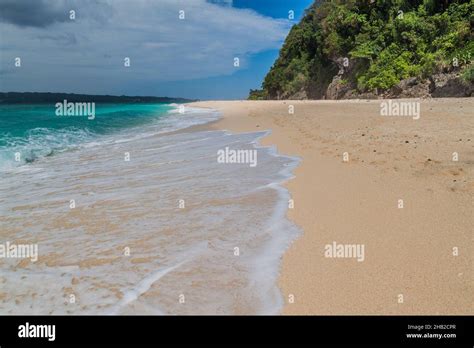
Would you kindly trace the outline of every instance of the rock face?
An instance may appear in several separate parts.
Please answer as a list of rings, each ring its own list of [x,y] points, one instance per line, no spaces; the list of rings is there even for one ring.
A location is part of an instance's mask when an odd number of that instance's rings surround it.
[[[464,81],[458,72],[450,72],[434,74],[429,78],[424,79],[413,77],[402,80],[388,91],[377,93],[362,93],[357,90],[353,81],[351,84],[351,76],[345,74],[345,70],[340,70],[329,85],[324,98],[333,100],[342,99],[362,99],[393,98],[391,99],[402,98],[461,97],[470,97],[474,95],[474,84]]]
[[[342,99],[348,99],[357,98],[357,92],[355,88],[356,87],[354,81],[355,81],[354,76],[355,71],[358,64],[358,60],[349,61],[349,58],[339,58],[333,61],[338,68],[338,72],[333,78],[326,91],[325,95],[325,99],[333,100]]]
[[[413,77],[400,81],[396,86],[392,87],[386,97],[393,98],[429,98],[430,94],[433,90],[433,82],[429,79],[420,80],[420,79]]]
[[[474,91],[474,87],[472,83],[468,83],[463,80],[458,74],[454,73],[448,73],[446,74],[436,74],[432,76],[432,82],[434,86],[434,89],[432,93],[432,97],[468,97],[472,96]]]
[[[309,99],[307,95],[307,93],[305,89],[301,89],[296,93],[288,97],[287,99],[294,100],[305,100]]]
[[[325,95],[326,99],[333,100],[341,99],[345,98],[347,93],[348,94],[351,90],[351,86],[345,81],[344,81],[340,75],[336,75],[333,80],[329,85],[328,87]]]
[[[455,71],[448,68],[427,78],[412,77],[402,80],[388,91],[372,92],[360,92],[357,88],[357,73],[364,64],[364,60],[355,59],[339,58],[333,60],[334,66],[337,69],[335,74],[328,86],[324,95],[325,99],[335,100],[342,99],[355,99],[400,98],[420,98],[443,97],[471,97],[474,93],[474,84],[463,80],[459,70]]]

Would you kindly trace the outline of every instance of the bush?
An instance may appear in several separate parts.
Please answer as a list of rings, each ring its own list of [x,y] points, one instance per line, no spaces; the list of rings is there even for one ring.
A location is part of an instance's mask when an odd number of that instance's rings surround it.
[[[257,90],[250,89],[248,100],[263,100],[267,99],[267,95],[266,91],[262,90]]]
[[[472,64],[465,69],[464,70],[461,76],[464,81],[470,83],[474,83],[474,67]]]

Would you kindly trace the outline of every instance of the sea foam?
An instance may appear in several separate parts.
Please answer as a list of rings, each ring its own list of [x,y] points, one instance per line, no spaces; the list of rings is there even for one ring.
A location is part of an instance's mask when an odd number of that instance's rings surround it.
[[[38,262],[32,263],[9,259],[0,271],[0,282],[5,295],[0,301],[0,314],[270,314],[279,312],[284,299],[277,285],[281,255],[300,231],[286,218],[289,194],[281,184],[290,178],[299,159],[280,155],[274,147],[261,147],[258,140],[268,132],[235,134],[224,131],[201,131],[183,127],[211,121],[220,117],[216,111],[194,109],[188,113],[173,113],[165,119],[118,135],[96,139],[96,144],[42,158],[26,166],[32,169],[0,174],[0,217],[3,238],[39,244]],[[226,147],[253,150],[258,152],[258,165],[254,167],[237,163],[217,163],[217,151]],[[125,152],[130,153],[130,161],[124,161]],[[76,208],[69,207],[72,199]]]

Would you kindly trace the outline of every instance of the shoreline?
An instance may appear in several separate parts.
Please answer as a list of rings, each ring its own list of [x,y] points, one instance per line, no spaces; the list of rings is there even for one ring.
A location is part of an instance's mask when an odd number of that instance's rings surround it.
[[[468,98],[420,100],[422,118],[414,120],[403,117],[381,117],[379,113],[380,100],[361,101],[213,101],[187,104],[194,107],[207,107],[221,111],[223,118],[207,125],[211,129],[245,132],[271,130],[271,134],[260,140],[260,146],[275,145],[279,154],[302,158],[294,173],[295,177],[284,184],[295,203],[295,209],[288,209],[287,215],[303,232],[284,254],[280,268],[279,286],[286,304],[282,314],[317,314],[322,315],[343,314],[473,314],[474,306],[469,299],[473,291],[471,227],[474,223],[472,212],[474,140],[468,130],[474,128],[473,100]],[[329,258],[324,256],[324,247],[332,243],[364,245],[365,257],[361,263],[353,258]],[[451,161],[452,152],[459,152],[459,161]],[[349,162],[343,162],[343,152],[348,152]],[[288,105],[294,105],[294,114],[288,114]],[[403,210],[396,206],[402,197],[404,202]],[[454,248],[458,248],[458,255],[454,256]]]
[[[6,172],[0,190],[6,192],[4,205],[9,217],[0,217],[5,226],[1,234],[2,238],[15,244],[37,246],[35,260],[6,258],[5,269],[0,276],[3,287],[0,311],[7,314],[47,313],[52,314],[177,314],[185,315],[278,314],[283,304],[277,283],[280,257],[299,232],[286,218],[286,203],[289,193],[279,184],[291,177],[298,160],[277,154],[274,148],[260,146],[259,141],[267,132],[240,134],[206,128],[218,116],[209,110],[195,109],[183,114],[171,113],[161,124],[153,123],[109,136],[97,137],[87,146],[45,157],[19,168],[14,175]],[[247,148],[254,154],[255,166],[258,152],[258,170],[245,163],[225,165],[215,157],[222,149],[234,146],[238,149]],[[65,307],[60,300],[70,292],[80,299],[80,306]],[[23,219],[26,211],[30,218]]]

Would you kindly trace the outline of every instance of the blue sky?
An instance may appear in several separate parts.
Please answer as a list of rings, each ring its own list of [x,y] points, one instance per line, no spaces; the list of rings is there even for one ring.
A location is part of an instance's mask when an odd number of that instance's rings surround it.
[[[228,75],[190,81],[181,81],[170,83],[162,88],[158,88],[158,94],[165,93],[166,89],[172,93],[181,93],[186,96],[202,99],[245,99],[248,95],[249,89],[256,89],[261,87],[261,84],[266,74],[278,56],[279,48],[276,48],[257,53],[249,57],[248,64],[245,68],[236,70],[232,75]],[[289,11],[293,10],[296,18],[289,25],[298,23],[306,8],[312,4],[313,0],[234,0],[231,5],[235,8],[250,9],[262,15],[277,19],[282,19],[287,20]]]
[[[40,91],[96,94],[172,96],[205,99],[241,99],[246,97],[250,88],[259,88],[264,77],[275,60],[282,43],[292,25],[298,22],[305,9],[311,4],[312,0],[138,0],[133,1],[51,0],[0,0],[0,51],[0,91]],[[295,21],[290,21],[287,15],[290,10],[295,11]],[[233,62],[236,57],[240,59],[240,66],[235,68]],[[21,66],[14,66],[15,58],[21,58]],[[130,58],[130,66],[126,67],[124,63],[126,57]],[[71,9],[75,14],[75,19],[70,18]],[[180,11],[184,11],[184,18],[179,18]]]

